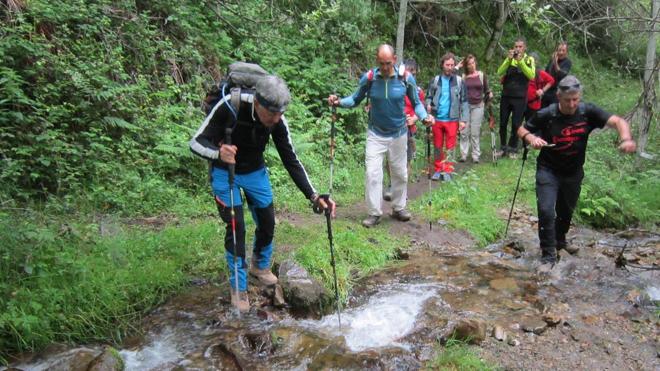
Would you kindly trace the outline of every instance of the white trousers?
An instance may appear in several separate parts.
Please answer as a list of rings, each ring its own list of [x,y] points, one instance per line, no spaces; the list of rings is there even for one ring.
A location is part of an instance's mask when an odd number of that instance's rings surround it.
[[[472,160],[479,160],[480,156],[480,133],[481,125],[484,115],[484,105],[483,102],[476,105],[469,104],[469,121],[464,129],[460,134],[460,150],[462,159],[466,159],[471,146],[472,148]]]
[[[367,136],[365,162],[366,173],[365,196],[368,208],[369,215],[378,216],[382,216],[382,193],[383,171],[383,160],[387,155],[390,168],[390,172],[392,189],[392,206],[394,211],[400,211],[406,207],[407,195],[407,183],[408,179],[407,168],[407,135],[403,135],[397,138],[380,137],[371,131],[367,131]]]

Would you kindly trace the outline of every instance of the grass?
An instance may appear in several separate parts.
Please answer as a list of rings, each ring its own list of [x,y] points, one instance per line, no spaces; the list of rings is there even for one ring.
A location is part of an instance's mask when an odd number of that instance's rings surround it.
[[[484,246],[500,238],[504,233],[506,222],[499,214],[503,210],[509,211],[518,176],[520,172],[521,160],[500,159],[495,167],[489,163],[483,163],[470,169],[466,172],[455,177],[452,182],[436,184],[431,194],[431,207],[429,207],[429,197],[426,195],[415,200],[410,207],[417,213],[421,213],[425,219],[434,221],[445,220],[451,228],[468,230],[477,241],[479,246]],[[534,183],[535,153],[530,153],[525,165],[516,202],[517,207],[531,208],[534,204]],[[490,149],[482,152],[482,157],[487,157],[491,153]]]
[[[351,289],[353,280],[386,265],[394,257],[398,247],[406,246],[401,238],[394,237],[381,228],[367,229],[352,222],[338,220],[333,222],[333,244],[335,255],[338,283],[341,299],[345,300]],[[287,257],[292,257],[304,267],[311,275],[320,280],[329,292],[334,292],[334,282],[331,261],[329,240],[325,223],[300,227],[296,227],[288,223],[281,223],[276,233],[278,244],[292,246]]]
[[[119,342],[127,332],[132,331],[142,315],[188,284],[191,277],[213,277],[224,269],[220,264],[221,252],[217,248],[221,243],[217,222],[210,221],[166,228],[159,232],[136,229],[121,231],[111,237],[98,237],[93,233],[98,226],[71,225],[65,230],[59,230],[44,223],[16,222],[5,214],[0,216],[0,245],[7,247],[0,255],[0,277],[2,277],[0,305],[0,357],[7,357],[10,352],[38,350],[53,342],[105,341],[109,339]]]
[[[463,371],[486,371],[495,370],[495,368],[489,365],[479,358],[477,354],[466,344],[462,342],[454,340],[449,340],[443,349],[439,349],[436,356],[425,365],[425,369],[434,370]]]

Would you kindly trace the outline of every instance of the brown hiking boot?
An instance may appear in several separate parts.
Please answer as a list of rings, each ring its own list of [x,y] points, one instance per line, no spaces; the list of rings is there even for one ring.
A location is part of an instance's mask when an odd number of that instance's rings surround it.
[[[362,221],[362,225],[365,227],[369,228],[374,226],[380,223],[380,216],[370,215],[367,218]]]
[[[244,313],[249,311],[250,307],[247,292],[241,291],[237,292],[233,290],[230,290],[231,300],[231,304],[238,309],[239,312]]]
[[[405,222],[410,220],[412,216],[410,212],[405,209],[402,209],[397,211],[393,211],[392,215],[391,216],[395,219]]]
[[[566,242],[558,242],[556,247],[557,251],[562,250],[564,250],[571,255],[576,255],[579,251],[579,247],[572,245],[571,245]]]
[[[267,285],[273,285],[278,282],[278,278],[272,273],[270,269],[259,269],[254,266],[252,266],[249,271],[251,275],[257,278],[262,284]]]

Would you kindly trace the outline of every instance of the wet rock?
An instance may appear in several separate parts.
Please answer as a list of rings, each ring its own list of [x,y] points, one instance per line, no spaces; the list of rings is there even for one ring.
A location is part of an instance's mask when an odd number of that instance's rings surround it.
[[[48,361],[40,364],[40,369],[52,371],[86,371],[92,362],[101,352],[101,350],[85,348],[76,348],[60,353],[48,357]],[[17,369],[32,369],[31,366],[24,367],[23,365],[17,365]]]
[[[467,342],[471,344],[480,344],[486,337],[486,324],[484,321],[477,319],[462,319],[455,325],[450,333],[450,337],[458,340]]]
[[[395,259],[400,260],[408,260],[410,257],[410,252],[399,247],[396,251],[395,254]],[[411,240],[411,244],[415,244],[416,240]]]
[[[115,349],[111,347],[106,347],[104,351],[91,362],[87,370],[88,371],[120,371],[124,370],[124,364],[123,360],[119,354]]]
[[[492,337],[500,341],[506,341],[507,337],[507,335],[503,327],[498,325],[495,325],[492,332]]]
[[[563,318],[562,316],[556,313],[545,313],[542,318],[545,322],[546,323],[550,326],[554,326],[562,322]]]
[[[515,279],[506,277],[508,278],[500,278],[494,279],[489,282],[489,286],[494,290],[505,291],[513,292],[518,291],[519,288],[517,284]]]
[[[538,335],[542,334],[547,328],[547,323],[537,318],[528,318],[522,322],[522,327],[523,331],[531,333]]]
[[[269,311],[262,309],[258,309],[256,313],[258,317],[264,320],[272,322],[279,321],[280,317],[273,313]]]
[[[513,338],[509,338],[507,342],[508,345],[515,347],[520,345],[520,341],[517,339]]]
[[[266,332],[267,333],[247,333],[239,337],[241,345],[252,353],[255,353],[260,356],[270,355],[276,350],[272,341],[272,337],[270,333]]]
[[[239,353],[234,351],[224,344],[214,344],[208,348],[204,354],[204,358],[209,358],[216,361],[223,366],[223,369],[230,370],[245,370],[248,362]]]
[[[328,300],[328,295],[324,287],[310,276],[308,272],[302,267],[292,261],[284,261],[279,268],[279,280],[283,291],[284,297],[291,307],[293,311],[302,315],[319,314],[319,310]]]
[[[276,283],[272,298],[273,302],[273,305],[278,308],[283,308],[286,304],[286,302],[284,298],[284,294],[281,285],[277,284]]]

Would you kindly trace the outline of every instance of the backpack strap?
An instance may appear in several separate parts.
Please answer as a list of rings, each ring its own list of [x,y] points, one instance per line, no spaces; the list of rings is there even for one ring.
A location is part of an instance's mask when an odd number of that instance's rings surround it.
[[[237,115],[240,107],[241,97],[241,88],[239,87],[234,87],[230,89],[230,101]]]

